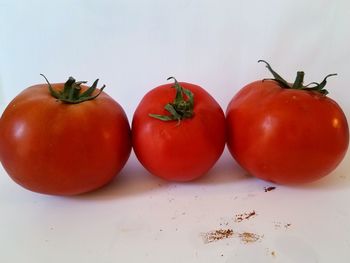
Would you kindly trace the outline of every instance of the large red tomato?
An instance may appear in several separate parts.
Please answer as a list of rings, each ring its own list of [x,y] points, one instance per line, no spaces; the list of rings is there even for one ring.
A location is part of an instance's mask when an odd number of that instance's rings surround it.
[[[134,114],[132,125],[132,138],[134,150],[137,157],[144,167],[153,174],[168,180],[177,181],[189,181],[197,178],[205,174],[215,163],[222,153],[225,145],[225,117],[220,105],[205,90],[198,86],[193,84],[182,82],[178,83],[174,78],[176,84],[168,84],[157,87],[146,94],[138,106]]]
[[[341,161],[345,155],[349,144],[349,131],[347,121],[343,112],[336,102],[326,96],[327,92],[324,88],[328,76],[320,83],[312,83],[313,87],[302,85],[304,73],[298,72],[295,84],[289,84],[273,71],[268,63],[263,60],[276,79],[255,81],[242,88],[234,97],[229,104],[226,112],[228,129],[228,147],[231,153],[238,163],[251,174],[262,179],[282,184],[292,184],[310,182],[329,174]]]
[[[121,106],[103,91],[96,88],[97,81],[89,88],[81,84],[86,82],[76,82],[72,77],[66,83],[48,84],[42,84],[29,87],[12,100],[5,110],[0,120],[0,159],[5,169],[13,180],[22,186],[33,191],[47,194],[62,195],[71,195],[83,193],[100,187],[110,181],[122,168],[128,159],[131,149],[131,139],[129,123]]]

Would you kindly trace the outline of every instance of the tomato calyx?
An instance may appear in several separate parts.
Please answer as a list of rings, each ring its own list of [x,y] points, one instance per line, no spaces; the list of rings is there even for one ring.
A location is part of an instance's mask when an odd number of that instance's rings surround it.
[[[169,115],[149,114],[149,116],[158,119],[162,121],[173,121],[177,120],[179,122],[184,119],[188,118],[192,118],[194,114],[193,110],[194,106],[194,97],[193,93],[189,90],[182,87],[174,77],[170,77],[166,80],[174,79],[174,85],[171,87],[176,89],[176,94],[173,103],[168,103],[163,107],[171,114]]]
[[[307,85],[303,85],[304,77],[305,73],[302,71],[298,71],[297,74],[296,78],[293,84],[289,83],[281,77],[278,73],[273,70],[269,64],[269,63],[264,60],[258,60],[259,63],[262,62],[266,64],[266,66],[273,76],[275,78],[271,79],[263,79],[266,80],[272,80],[277,82],[282,88],[291,89],[303,90],[310,91],[315,91],[320,93],[323,95],[327,95],[329,92],[325,88],[325,87],[327,83],[327,78],[331,76],[336,76],[337,74],[336,73],[330,74],[327,75],[320,83],[314,82],[312,82]]]
[[[83,84],[87,83],[87,81],[76,81],[73,77],[69,77],[69,79],[65,82],[63,90],[61,91],[54,90],[52,86],[46,77],[42,74],[39,75],[43,76],[47,83],[50,94],[59,101],[70,104],[75,104],[90,100],[92,100],[99,96],[105,87],[105,85],[103,85],[100,89],[98,93],[93,95],[94,91],[96,90],[99,79],[96,79],[91,87],[90,87],[83,92],[81,92],[81,88],[80,85]]]

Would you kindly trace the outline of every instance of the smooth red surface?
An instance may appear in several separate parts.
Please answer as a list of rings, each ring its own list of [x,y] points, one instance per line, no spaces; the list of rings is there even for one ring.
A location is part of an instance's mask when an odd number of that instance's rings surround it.
[[[203,175],[212,167],[222,154],[225,144],[225,119],[223,111],[217,102],[203,89],[196,85],[180,82],[181,87],[192,91],[194,95],[194,116],[189,119],[185,119],[180,122],[175,121],[165,122],[151,117],[147,114],[155,114],[170,115],[164,108],[166,104],[173,101],[175,96],[176,90],[172,88],[173,84],[168,84],[157,87],[145,95],[135,111],[132,124],[133,146],[137,157],[144,167],[153,174],[168,180],[177,181],[189,181],[197,178]]]
[[[83,193],[100,187],[110,181],[122,168],[128,159],[131,149],[131,141],[130,128],[125,114],[121,106],[105,93],[103,91],[96,99],[76,104],[66,104],[56,100],[49,93],[46,85],[36,85],[26,89],[15,98],[6,108],[0,120],[0,159],[5,169],[12,179],[27,189],[41,193],[59,195],[71,195]],[[54,89],[62,89],[63,84],[53,84]]]
[[[251,174],[262,179],[282,184],[290,184],[310,182],[320,178],[332,172],[345,156],[349,142],[349,130],[346,118],[338,104],[328,97],[315,92],[280,88],[276,82],[267,80],[254,82],[241,89],[228,105],[226,114],[228,133],[228,147],[232,155],[241,166]]]

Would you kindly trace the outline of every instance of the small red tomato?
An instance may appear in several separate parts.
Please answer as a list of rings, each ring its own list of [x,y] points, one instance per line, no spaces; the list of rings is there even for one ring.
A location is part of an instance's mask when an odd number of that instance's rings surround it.
[[[346,117],[337,103],[325,95],[329,93],[324,89],[327,77],[320,83],[312,83],[313,87],[303,85],[304,72],[298,72],[296,80],[293,84],[288,83],[273,70],[267,62],[261,61],[266,63],[267,67],[274,76],[274,80],[266,80],[256,81],[247,85],[236,94],[229,104],[226,112],[228,129],[228,147],[232,155],[241,166],[251,174],[259,178],[281,184],[294,184],[310,182],[320,178],[328,174],[337,167],[345,155],[349,144],[349,131]]]
[[[29,87],[12,100],[5,110],[0,120],[0,161],[9,175],[15,182],[28,189],[40,193],[56,195],[74,195],[90,191],[100,187],[110,181],[117,175],[128,159],[131,149],[131,139],[129,123],[121,106],[103,91],[96,88],[98,80],[89,88],[83,85],[87,82],[76,82],[71,76],[66,83],[48,84],[41,84]]]
[[[193,84],[182,82],[178,82],[173,78],[168,78],[174,80],[175,84],[168,84],[157,87],[146,94],[138,106],[134,114],[132,125],[132,137],[133,147],[137,157],[143,166],[153,174],[168,180],[175,181],[188,181],[193,180],[205,174],[216,162],[222,154],[225,144],[225,116],[219,104],[205,90],[198,86]]]

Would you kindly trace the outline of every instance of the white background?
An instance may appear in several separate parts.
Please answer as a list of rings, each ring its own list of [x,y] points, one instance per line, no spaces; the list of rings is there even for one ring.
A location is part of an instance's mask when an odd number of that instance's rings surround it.
[[[87,80],[91,83],[97,78],[108,87],[104,89],[123,106],[130,120],[139,101],[148,90],[166,82],[167,77],[174,76],[180,81],[192,82],[202,86],[214,96],[224,109],[234,94],[247,83],[270,76],[263,64],[258,64],[257,59],[266,59],[284,77],[292,82],[298,69],[306,72],[305,82],[321,81],[326,74],[337,72],[339,76],[328,79],[329,95],[341,105],[349,119],[350,113],[350,52],[350,1],[303,0],[277,1],[268,0],[224,1],[155,1],[128,0],[118,1],[12,1],[0,0],[0,103],[2,108],[25,87],[44,81],[39,74],[44,73],[51,82],[63,82],[71,75],[80,80]],[[213,170],[204,178],[188,184],[168,183],[149,175],[139,164],[133,155],[120,176],[110,185],[94,193],[70,198],[52,197],[29,192],[14,184],[0,167],[0,262],[271,262],[349,262],[350,256],[350,168],[349,153],[337,170],[324,179],[307,186],[295,187],[277,186],[276,190],[265,193],[263,188],[271,184],[247,176],[225,152]],[[262,237],[258,242],[246,244],[237,237],[206,244],[202,240],[201,233],[222,228],[231,228],[236,232],[254,232]],[[258,215],[238,223],[234,221],[235,215],[255,210]]]

